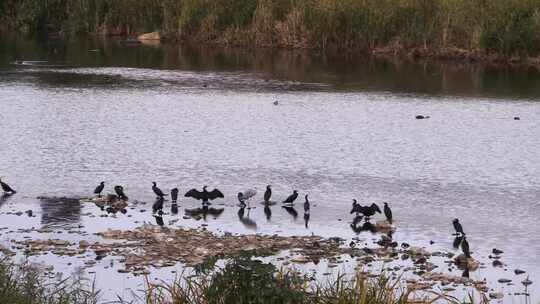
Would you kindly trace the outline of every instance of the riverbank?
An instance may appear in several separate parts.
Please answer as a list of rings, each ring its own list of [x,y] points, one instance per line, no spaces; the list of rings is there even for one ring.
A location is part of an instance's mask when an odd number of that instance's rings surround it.
[[[46,1],[25,0],[21,1],[6,1],[0,8],[0,22],[6,30],[29,34],[51,35],[57,37],[75,37],[82,34],[112,35],[129,37],[148,32],[159,31],[164,40],[181,42],[194,41],[200,44],[218,44],[230,46],[334,50],[353,52],[395,53],[398,49],[415,56],[505,62],[523,61],[536,62],[540,49],[540,4],[536,1],[481,1],[446,0],[426,1],[421,0],[353,1],[320,0],[278,1],[256,0],[231,1],[221,0],[216,1],[196,0],[179,3],[162,0],[158,1],[145,0],[136,2],[125,0],[111,2],[71,0],[67,1]]]

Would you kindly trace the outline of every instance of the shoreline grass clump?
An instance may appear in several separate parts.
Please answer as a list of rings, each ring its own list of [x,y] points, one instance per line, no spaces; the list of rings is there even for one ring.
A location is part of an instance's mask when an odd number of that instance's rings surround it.
[[[68,37],[83,34],[128,35],[158,30],[168,39],[172,40],[245,46],[352,50],[367,50],[388,49],[393,52],[408,50],[416,54],[430,54],[434,52],[452,54],[452,50],[479,50],[486,54],[495,54],[501,56],[538,56],[540,52],[540,2],[536,0],[312,0],[117,0],[5,0],[0,3],[0,28],[30,34],[55,34]],[[463,56],[459,51],[455,56]]]
[[[421,295],[405,287],[401,287],[399,278],[394,280],[383,274],[376,277],[368,276],[364,273],[358,271],[351,279],[342,274],[326,281],[318,280],[312,275],[302,274],[293,270],[280,269],[269,263],[264,263],[247,255],[240,255],[228,261],[223,268],[213,268],[214,264],[208,265],[201,271],[196,271],[196,275],[182,276],[171,282],[164,282],[152,283],[146,280],[146,289],[145,304],[214,304],[244,303],[256,304],[273,303],[354,304],[426,304],[435,302],[455,304],[464,303],[475,303],[474,297],[470,296],[466,301],[460,301],[453,297],[431,291],[426,291]],[[478,302],[485,303],[485,298]]]
[[[48,279],[43,270],[36,266],[26,263],[19,265],[6,258],[0,261],[0,303],[13,304],[97,304],[99,292],[95,288],[93,284],[89,284],[86,280],[79,276],[58,281]]]

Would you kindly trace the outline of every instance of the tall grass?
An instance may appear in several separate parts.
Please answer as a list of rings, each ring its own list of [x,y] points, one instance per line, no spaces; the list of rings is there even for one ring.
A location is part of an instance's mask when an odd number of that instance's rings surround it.
[[[0,261],[0,303],[13,304],[94,304],[98,303],[98,293],[93,285],[88,285],[86,281],[80,278],[71,278],[59,281],[47,279],[43,272],[39,269],[28,264],[20,265],[15,265],[10,260],[5,259]]]
[[[0,4],[0,21],[4,28],[9,28],[31,33],[58,31],[65,35],[81,33],[131,34],[148,31],[159,30],[172,39],[188,39],[206,42],[229,44],[302,48],[372,49],[377,47],[436,48],[455,47],[469,49],[480,49],[505,55],[538,55],[540,44],[540,1],[536,0],[181,0],[2,0]]]

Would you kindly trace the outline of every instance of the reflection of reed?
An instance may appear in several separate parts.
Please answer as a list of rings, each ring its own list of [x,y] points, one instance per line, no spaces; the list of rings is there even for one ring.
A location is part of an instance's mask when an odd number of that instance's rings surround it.
[[[41,223],[44,227],[59,226],[63,226],[69,224],[80,223],[80,216],[82,207],[79,199],[73,198],[40,197],[41,203],[40,205],[42,210]]]

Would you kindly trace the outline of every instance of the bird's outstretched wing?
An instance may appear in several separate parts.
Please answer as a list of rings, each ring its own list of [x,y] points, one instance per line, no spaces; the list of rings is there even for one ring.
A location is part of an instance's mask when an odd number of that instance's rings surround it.
[[[187,192],[186,192],[184,196],[187,197],[191,197],[196,199],[199,200],[203,199],[203,192],[201,192],[195,189],[192,189]]]
[[[212,190],[214,191],[208,192],[208,199],[211,200],[218,198],[224,198],[224,196],[222,192],[217,189]]]

